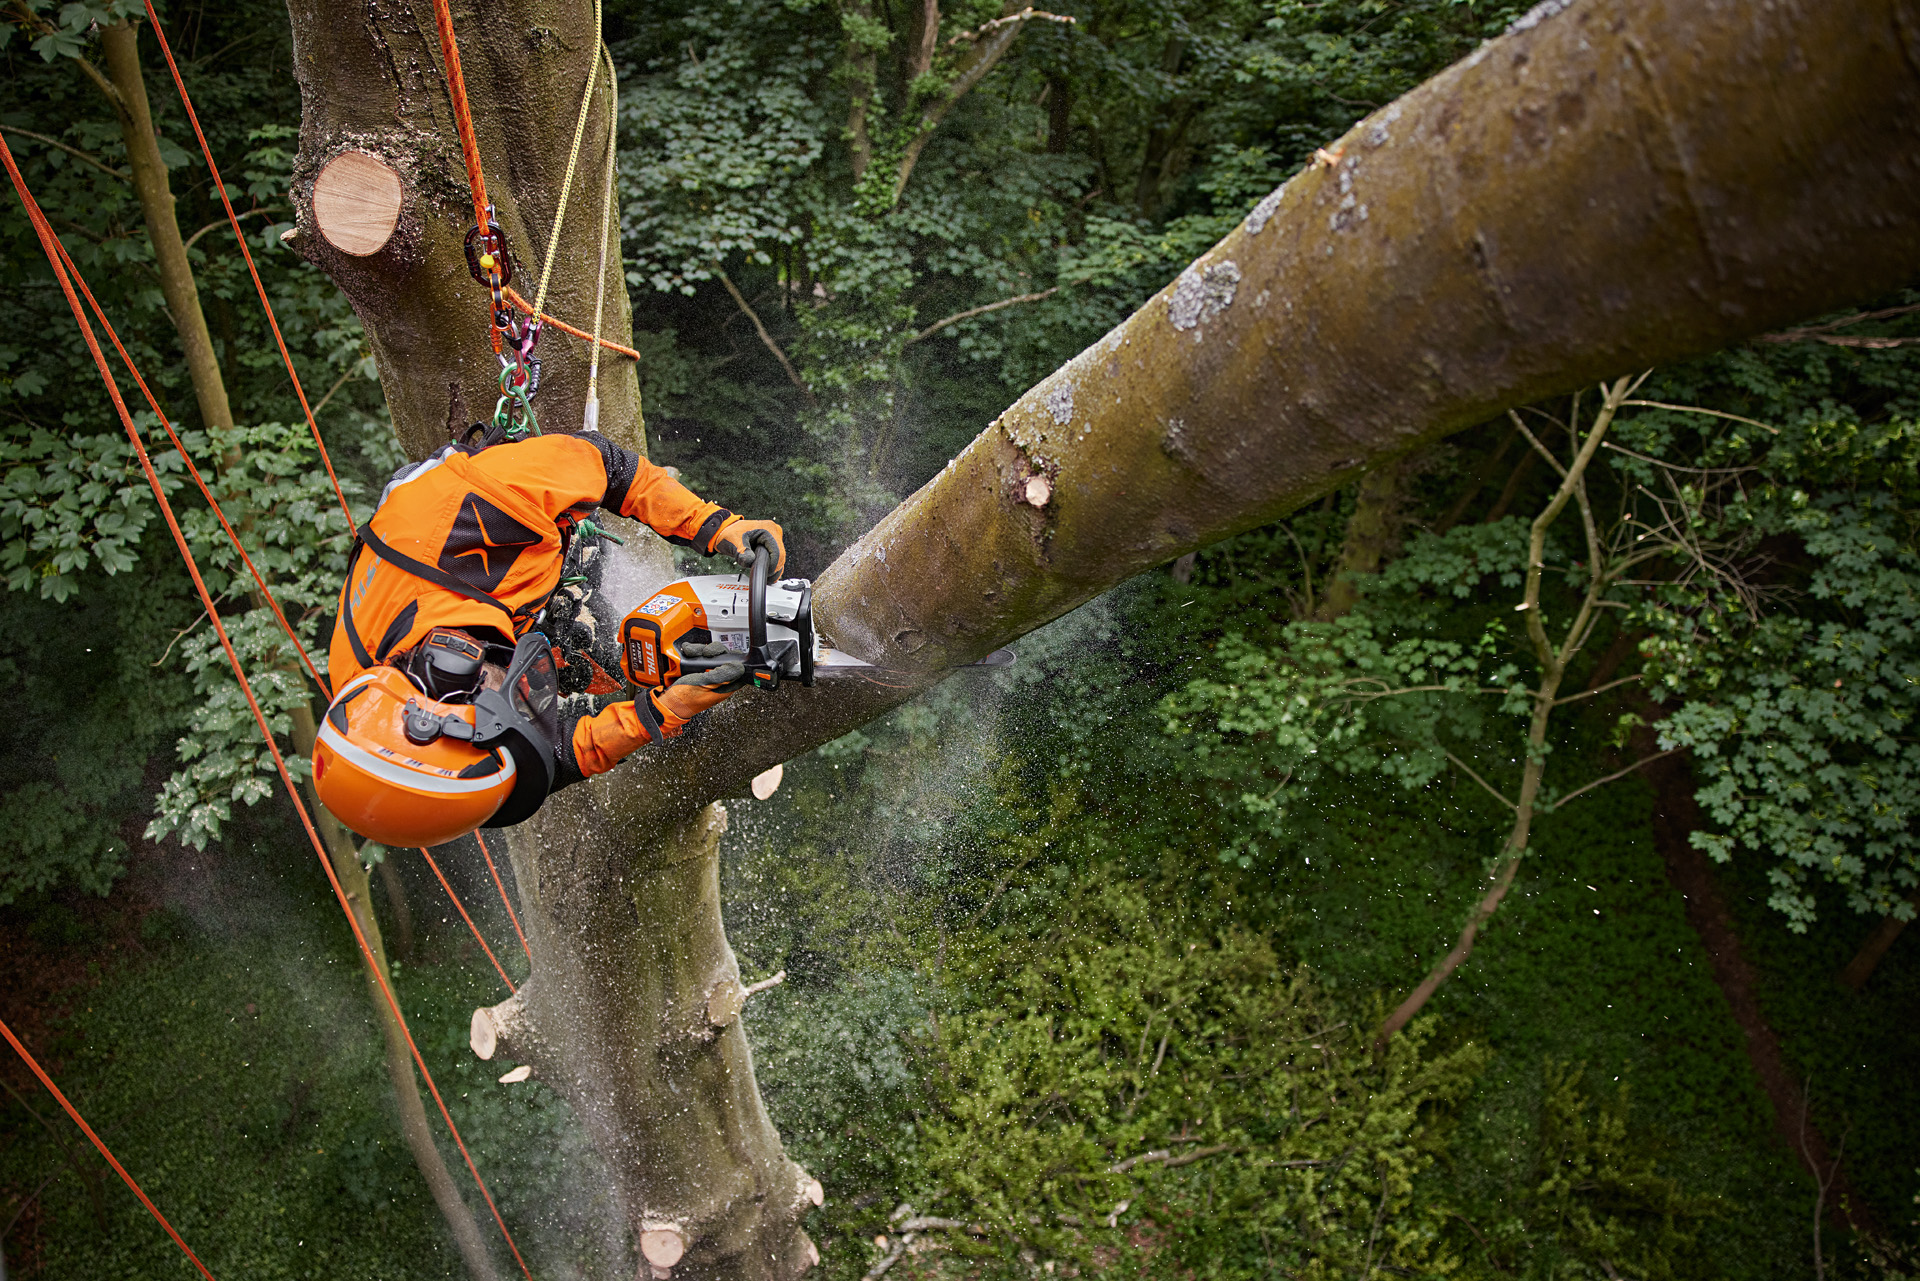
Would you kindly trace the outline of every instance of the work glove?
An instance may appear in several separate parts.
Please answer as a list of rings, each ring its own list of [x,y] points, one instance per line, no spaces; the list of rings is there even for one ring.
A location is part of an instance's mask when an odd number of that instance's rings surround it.
[[[712,554],[731,553],[744,567],[750,566],[753,558],[752,549],[756,546],[765,546],[772,555],[773,562],[769,581],[776,581],[782,576],[785,560],[784,537],[780,525],[773,521],[736,519],[722,526],[715,536]]]
[[[589,778],[605,772],[641,746],[679,736],[693,717],[721,702],[750,683],[743,663],[733,662],[711,670],[685,675],[665,690],[649,692],[637,700],[616,702],[595,715],[581,717],[568,735],[574,778]],[[728,652],[722,643],[681,645],[683,657],[717,658]]]
[[[744,663],[730,662],[713,669],[684,675],[664,690],[652,691],[648,696],[661,721],[662,737],[677,737],[693,717],[717,705],[750,683]],[[724,643],[705,643],[683,644],[678,648],[684,658],[717,658],[729,653]]]

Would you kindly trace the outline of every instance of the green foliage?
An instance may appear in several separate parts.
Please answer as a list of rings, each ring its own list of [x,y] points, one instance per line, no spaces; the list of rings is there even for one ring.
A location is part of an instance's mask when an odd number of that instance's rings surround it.
[[[124,433],[72,436],[33,427],[23,436],[0,438],[0,465],[7,469],[0,483],[0,568],[7,571],[6,586],[13,591],[36,590],[43,597],[64,603],[78,590],[80,574],[95,563],[108,576],[131,570],[137,562],[136,550],[155,512],[149,484]],[[170,495],[183,483],[176,454],[170,467],[156,467]],[[44,388],[30,374],[19,381],[35,392]],[[158,430],[150,414],[141,415],[144,428]]]
[[[174,747],[186,763],[165,790],[153,831],[204,844],[239,801],[257,800],[271,786],[252,719],[231,680],[121,425],[26,220],[0,218],[0,276],[25,312],[0,350],[0,563],[10,589],[0,603],[21,737],[7,751],[0,813],[15,820],[0,847],[0,898],[68,883],[105,893],[167,769],[147,778],[149,760]],[[32,38],[0,47],[0,119],[23,173],[201,469],[210,477],[309,646],[323,635],[337,585],[340,521],[304,431],[274,425],[299,410],[215,192],[194,173],[204,163],[176,143],[192,136],[147,36],[142,37],[155,122],[228,395],[246,429],[216,441],[197,420],[195,397],[159,287],[114,108],[75,62],[98,59],[98,25],[145,12],[137,6],[33,3],[10,9],[0,31]],[[331,448],[349,487],[374,485],[398,460],[361,328],[341,294],[276,239],[292,214],[287,192],[298,113],[284,14],[215,5],[173,37],[287,340],[316,405]],[[281,725],[303,692],[273,620],[254,611],[247,578],[150,413],[135,419],[271,716]]]
[[[1642,612],[1653,637],[1646,646],[1662,691],[1680,704],[1661,724],[1662,743],[1693,749],[1702,786],[1699,798],[1721,831],[1693,833],[1694,842],[1724,863],[1740,848],[1767,856],[1773,903],[1797,932],[1816,920],[1815,879],[1840,885],[1854,912],[1911,916],[1920,870],[1913,798],[1920,793],[1920,750],[1911,731],[1920,700],[1920,544],[1916,542],[1916,427],[1907,419],[1864,428],[1855,422],[1814,419],[1796,423],[1751,466],[1756,481],[1705,517],[1742,532],[1750,545],[1764,538],[1791,539],[1799,550],[1790,580],[1776,588],[1739,594],[1711,578],[1682,585]],[[1717,444],[1736,460],[1747,451],[1742,440]]]
[[[1022,1249],[1084,1265],[1136,1230],[1164,1235],[1160,1248],[1182,1263],[1219,1269],[1262,1254],[1294,1276],[1354,1275],[1367,1265],[1450,1270],[1434,1250],[1438,1218],[1413,1206],[1413,1181],[1433,1160],[1436,1120],[1470,1088],[1486,1054],[1472,1045],[1429,1055],[1425,1029],[1396,1044],[1382,1061],[1368,1055],[1365,1021],[1338,1017],[1307,972],[1286,970],[1267,940],[1231,926],[1205,940],[1161,929],[1154,909],[1137,891],[1112,887],[1069,904],[1055,931],[1007,951],[986,980],[979,1010],[943,1021],[937,1045],[942,1105],[921,1139],[929,1208],[989,1227],[983,1248],[1014,1263]]]
[[[212,488],[229,521],[242,530],[255,565],[273,587],[275,597],[323,675],[326,669],[327,613],[335,602],[351,543],[344,519],[306,428],[266,424],[183,442],[196,452],[217,454],[223,461]],[[197,849],[218,838],[235,802],[253,806],[279,789],[277,770],[216,633],[204,623],[204,612],[180,642],[181,663],[194,682],[195,706],[175,750],[182,764],[162,787],[147,834],[152,839],[174,836]],[[286,741],[294,708],[311,707],[314,689],[277,618],[262,602],[224,621],[253,693],[277,736]],[[208,507],[191,512],[187,530],[215,601],[257,599],[258,588]],[[296,780],[305,779],[311,762],[288,751],[286,764]]]
[[[1618,1276],[1657,1279],[1700,1276],[1703,1261],[1694,1253],[1700,1221],[1726,1213],[1720,1198],[1687,1193],[1675,1179],[1660,1173],[1656,1146],[1645,1132],[1629,1130],[1628,1086],[1621,1084],[1610,1098],[1590,1099],[1584,1089],[1585,1066],[1545,1060],[1536,1161],[1530,1182],[1517,1199],[1516,1215],[1496,1223],[1476,1242],[1495,1269],[1512,1274],[1516,1253],[1534,1256],[1520,1275],[1599,1278]]]

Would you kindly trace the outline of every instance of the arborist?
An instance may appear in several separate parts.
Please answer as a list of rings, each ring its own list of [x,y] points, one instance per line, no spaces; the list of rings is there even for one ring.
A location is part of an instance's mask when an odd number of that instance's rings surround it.
[[[640,746],[678,736],[692,718],[745,685],[743,665],[733,662],[594,711],[592,701],[560,697],[569,672],[603,679],[585,692],[618,689],[586,650],[557,649],[549,637],[570,635],[581,607],[579,553],[604,535],[589,519],[599,507],[641,521],[677,545],[751,561],[755,546],[768,550],[777,576],[786,561],[782,529],[772,521],[746,519],[696,496],[664,470],[591,430],[452,444],[396,473],[356,537],[328,657],[335,694],[321,725],[312,762],[319,799],[349,829],[387,845],[437,845],[483,826],[506,826],[531,816],[552,791],[606,771]]]

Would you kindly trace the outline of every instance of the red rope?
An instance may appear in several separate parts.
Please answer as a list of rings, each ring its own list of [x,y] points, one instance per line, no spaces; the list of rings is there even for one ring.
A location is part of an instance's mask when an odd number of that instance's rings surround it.
[[[417,847],[426,860],[483,951],[498,973],[511,994],[518,990],[497,959],[430,853],[426,847]]]
[[[107,1147],[4,1021],[0,1021],[0,1033],[24,1061],[156,1220],[208,1281],[216,1281],[212,1274]],[[12,168],[10,153],[7,167]]]
[[[356,529],[356,525],[306,396],[254,261],[183,80],[151,0],[146,0],[146,11],[208,165],[209,170],[243,254],[287,370],[350,530]]]
[[[532,1277],[463,1141],[412,1036],[383,968],[378,965],[307,809],[301,799],[268,722],[255,697],[230,638],[130,414],[62,260],[57,238],[27,186],[4,139],[0,136],[0,155],[65,295],[155,497],[275,763],[278,772],[347,920],[363,957],[390,1008],[413,1057],[474,1180],[528,1281]]]
[[[459,137],[475,213],[476,227],[487,228],[489,205],[476,135],[473,124],[448,0],[435,0],[434,9],[456,129]]]
[[[256,584],[324,697],[331,699],[330,688],[287,618],[175,431],[89,288],[63,244],[56,239],[55,243],[68,270],[155,415],[220,523],[232,545],[244,561]]]
[[[514,929],[528,961],[531,962],[531,957],[525,936],[482,834],[477,829],[474,834],[488,866]]]

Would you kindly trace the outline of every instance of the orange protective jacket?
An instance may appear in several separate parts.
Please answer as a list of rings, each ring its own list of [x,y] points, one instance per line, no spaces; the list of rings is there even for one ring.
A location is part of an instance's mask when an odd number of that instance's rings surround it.
[[[560,583],[566,542],[573,524],[599,507],[642,521],[675,543],[710,553],[719,531],[739,517],[696,496],[661,468],[594,433],[544,435],[470,451],[454,444],[396,473],[361,532],[343,589],[328,659],[332,686],[339,690],[361,672],[411,648],[434,626],[491,629],[517,639]],[[645,718],[624,701],[578,722],[560,752],[571,750],[581,775],[598,774],[650,739]]]

